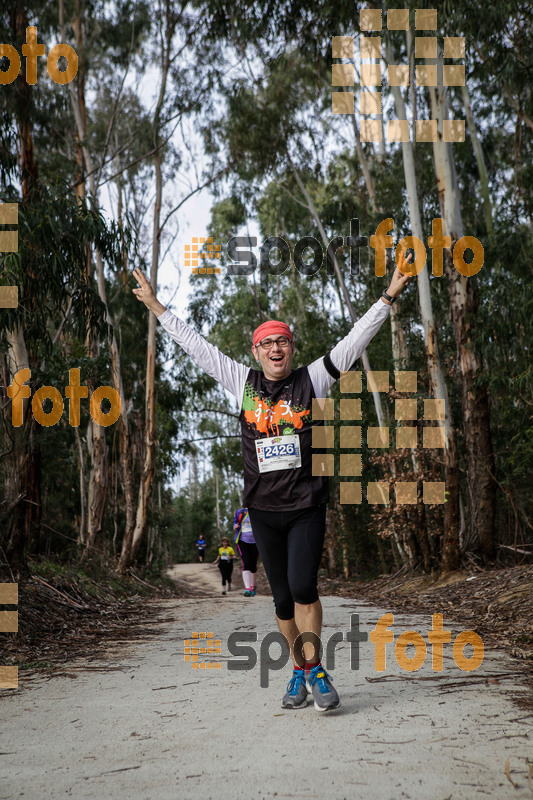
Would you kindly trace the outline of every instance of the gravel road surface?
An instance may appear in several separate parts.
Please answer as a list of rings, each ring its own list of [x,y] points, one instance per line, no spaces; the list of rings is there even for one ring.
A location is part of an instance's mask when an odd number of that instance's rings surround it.
[[[395,639],[406,630],[418,631],[427,642],[427,657],[416,673],[399,668],[395,658],[395,643],[386,645],[386,669],[376,672],[374,643],[361,642],[359,669],[353,669],[353,645],[347,641],[337,643],[334,668],[329,669],[343,706],[326,714],[317,713],[312,706],[296,711],[282,710],[280,702],[291,672],[289,665],[276,669],[281,648],[273,642],[268,655],[262,639],[275,630],[271,597],[244,598],[240,589],[222,598],[218,569],[206,563],[173,567],[173,577],[192,586],[198,597],[164,602],[166,620],[158,624],[159,636],[110,647],[104,657],[70,664],[63,672],[49,676],[22,674],[19,690],[0,690],[0,800],[60,798],[112,798],[116,800],[226,800],[272,798],[327,798],[333,800],[469,800],[473,798],[533,798],[528,782],[529,763],[533,763],[531,716],[512,702],[511,695],[523,692],[515,662],[500,654],[486,652],[482,665],[474,672],[462,672],[454,663],[451,644],[445,644],[443,671],[434,673],[427,633],[432,624],[429,616],[395,615],[392,629]],[[324,643],[337,631],[344,636],[358,613],[362,632],[370,632],[387,609],[375,608],[353,599],[326,597],[324,603]],[[185,661],[185,643],[194,633],[210,633],[221,642],[221,654],[198,655],[198,662],[222,665],[192,669],[193,661]],[[246,670],[228,669],[245,660],[229,653],[228,638],[232,632],[252,634],[248,656],[258,655],[256,667]],[[445,617],[453,642],[460,629]]]

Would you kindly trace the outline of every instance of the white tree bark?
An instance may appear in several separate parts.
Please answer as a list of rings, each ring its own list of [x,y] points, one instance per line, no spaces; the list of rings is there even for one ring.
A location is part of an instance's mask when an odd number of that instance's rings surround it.
[[[429,268],[425,267],[418,275],[419,304],[424,333],[427,366],[433,397],[445,400],[445,455],[446,487],[448,494],[445,510],[445,527],[443,541],[443,568],[447,570],[456,569],[459,563],[458,544],[459,527],[458,510],[459,482],[456,443],[451,417],[448,393],[441,365],[429,284]],[[425,241],[421,219],[412,142],[401,142],[404,170],[412,230],[413,235]],[[400,86],[391,86],[397,119],[407,120],[406,110]],[[388,41],[386,47],[386,59],[389,64],[395,64],[395,59],[391,43]]]
[[[155,473],[155,379],[156,333],[157,321],[154,314],[149,313],[148,326],[145,408],[144,453],[135,524],[131,545],[125,540],[118,568],[123,571],[133,563],[146,528],[149,504]],[[162,123],[161,116],[167,89],[167,84],[171,62],[170,54],[172,38],[177,20],[167,8],[169,17],[162,20],[163,29],[161,37],[162,52],[160,89],[153,121],[154,153],[154,166],[156,185],[152,233],[152,256],[150,282],[155,293],[157,293],[157,280],[160,252],[161,226],[161,214],[163,191],[163,178],[161,164],[161,144],[160,139]]]
[[[492,210],[487,171],[482,149],[477,132],[476,126],[473,118],[470,97],[466,83],[461,89],[464,103],[468,127],[477,164],[481,182],[485,220],[488,234],[491,236],[493,232]]]
[[[295,178],[318,228],[324,245],[327,251],[329,243],[328,239],[315,206],[295,166],[291,164]],[[340,287],[344,301],[353,323],[357,322],[357,316],[354,308],[343,276],[337,260],[333,255],[333,260],[334,268],[338,283]],[[385,426],[385,416],[384,416],[380,393],[376,391],[372,391],[374,406],[379,427]],[[405,546],[401,543],[396,531],[393,531],[393,536],[399,552],[403,560],[407,560]],[[366,350],[364,350],[361,357],[363,368],[367,374],[372,370]],[[396,473],[395,463],[392,460],[390,463],[391,473],[394,479]]]
[[[481,367],[480,360],[473,347],[471,339],[471,318],[476,314],[476,302],[471,280],[458,272],[452,263],[451,250],[444,257],[445,272],[448,282],[452,321],[457,350],[458,366],[461,380],[464,438],[466,451],[470,539],[478,539],[483,557],[490,561],[494,556],[494,518],[495,504],[494,465],[490,427],[490,416],[487,393],[484,387],[476,387],[476,377]],[[439,188],[439,197],[447,233],[451,238],[453,246],[464,234],[457,179],[451,144],[443,140],[443,121],[449,117],[445,90],[433,87],[429,91],[433,118],[438,121],[438,136],[433,145],[435,171]]]
[[[424,336],[429,377],[434,398],[446,399],[446,439],[453,435],[449,411],[448,396],[440,361],[435,329],[435,323],[430,293],[429,270],[427,266],[417,276],[420,311],[424,332]],[[425,242],[421,219],[412,142],[402,142],[402,153],[407,194],[410,214],[412,234]],[[401,120],[407,119],[405,106],[400,87],[392,86],[391,90],[395,105],[396,117]],[[391,64],[395,63],[390,42],[387,46],[387,61]]]
[[[326,251],[329,244],[329,240],[324,229],[317,211],[312,199],[307,190],[295,166],[291,164],[292,169],[297,183],[305,199],[309,209],[317,226]],[[334,268],[338,283],[340,287],[345,304],[353,324],[357,321],[357,316],[354,308],[343,276],[337,261],[334,255],[333,260]],[[384,426],[384,416],[379,392],[372,392],[374,405],[379,426]],[[366,349],[361,356],[364,368],[366,372],[370,371],[370,365]]]
[[[95,252],[96,276],[99,296],[105,308],[106,319],[111,331],[109,343],[111,355],[114,388],[119,393],[120,403],[119,434],[120,438],[119,448],[126,508],[126,524],[125,537],[131,538],[134,520],[133,469],[130,456],[130,439],[119,349],[115,333],[116,325],[110,313],[106,295],[104,267],[101,252],[96,247]],[[90,548],[101,531],[107,486],[107,449],[105,441],[105,430],[90,417],[87,435],[90,460],[89,485],[88,489],[89,505],[87,520],[86,552]],[[91,155],[86,144],[86,127],[79,95],[73,81],[69,85],[69,92],[79,140],[87,173],[91,193],[94,204],[98,207],[98,187]],[[60,26],[63,32],[63,0],[59,0]],[[79,19],[76,29],[81,36],[81,23]],[[83,464],[80,469],[83,476]]]

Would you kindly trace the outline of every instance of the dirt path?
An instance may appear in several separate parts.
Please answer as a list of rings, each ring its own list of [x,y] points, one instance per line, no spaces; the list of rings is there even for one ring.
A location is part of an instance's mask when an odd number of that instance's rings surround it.
[[[349,641],[339,641],[331,673],[342,700],[342,707],[326,716],[311,707],[293,712],[281,710],[280,701],[290,674],[289,665],[276,669],[280,649],[273,643],[267,653],[265,637],[274,631],[271,597],[243,598],[241,590],[221,597],[218,572],[211,564],[174,567],[178,581],[192,581],[196,598],[166,601],[167,620],[160,624],[159,636],[112,648],[106,657],[72,664],[64,673],[22,679],[20,690],[0,691],[0,800],[111,797],[115,800],[222,800],[294,797],[375,800],[464,800],[483,796],[495,800],[533,798],[527,784],[528,760],[533,758],[531,718],[510,701],[511,694],[520,690],[513,660],[490,652],[477,672],[460,672],[452,659],[452,645],[444,645],[444,669],[433,672],[430,645],[424,665],[416,672],[403,671],[396,662],[394,644],[386,645],[387,663],[383,673],[375,670],[374,645],[363,641],[357,670]],[[324,602],[324,643],[337,631],[344,640],[354,614],[360,614],[361,630],[370,633],[385,610],[346,598],[325,597]],[[221,655],[198,655],[198,664],[210,659],[222,667],[192,669],[192,661],[185,661],[185,643],[194,633],[213,633],[221,642]],[[395,615],[393,629],[395,640],[405,630],[417,630],[425,639],[432,620],[427,616]],[[229,650],[228,639],[231,633],[248,634],[248,648],[239,658]],[[244,661],[245,652],[258,659],[253,670],[231,669]],[[453,640],[460,631],[445,618]],[[518,785],[515,790],[506,776],[506,761],[510,778]]]
[[[187,586],[190,594],[191,588],[197,596],[208,597],[220,596],[222,591],[221,580],[221,574],[217,566],[205,562],[203,563],[191,563],[174,565],[167,571],[167,575],[177,582],[180,585]],[[232,578],[232,591],[242,591],[243,588],[241,574],[235,563]]]

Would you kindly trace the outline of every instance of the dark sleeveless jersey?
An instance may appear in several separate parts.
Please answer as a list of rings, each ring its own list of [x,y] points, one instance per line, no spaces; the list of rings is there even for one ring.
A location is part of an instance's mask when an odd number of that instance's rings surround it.
[[[316,477],[312,475],[312,454],[322,452],[312,448],[312,400],[316,397],[307,366],[293,371],[287,378],[277,381],[266,380],[261,371],[250,369],[245,383],[240,418],[244,467],[244,487],[243,506],[270,511],[293,510],[326,503],[329,499],[329,482],[327,477]],[[288,435],[299,435],[301,458],[301,467],[259,473],[256,440],[267,437],[282,437]],[[321,425],[322,421],[316,421],[313,425]]]
[[[336,378],[331,372],[349,370],[389,315],[391,307],[378,300],[330,352],[328,368],[323,356],[307,366],[294,370],[285,380],[273,381],[266,380],[262,373],[228,357],[168,310],[158,317],[161,324],[178,344],[211,376],[236,398],[241,407],[240,416],[244,462],[244,490],[243,505],[262,510],[294,510],[324,503],[328,501],[328,478],[312,476],[312,454],[323,452],[312,447],[312,398],[325,398]],[[299,435],[302,467],[260,473],[256,453],[257,439],[289,435]],[[322,421],[316,421],[313,425],[321,425]]]

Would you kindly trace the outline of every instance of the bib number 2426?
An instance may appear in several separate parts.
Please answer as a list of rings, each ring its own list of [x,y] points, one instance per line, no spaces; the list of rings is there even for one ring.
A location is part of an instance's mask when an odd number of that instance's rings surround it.
[[[256,451],[260,473],[268,472],[278,470],[293,469],[301,466],[300,444],[298,435],[287,435],[256,440]]]

